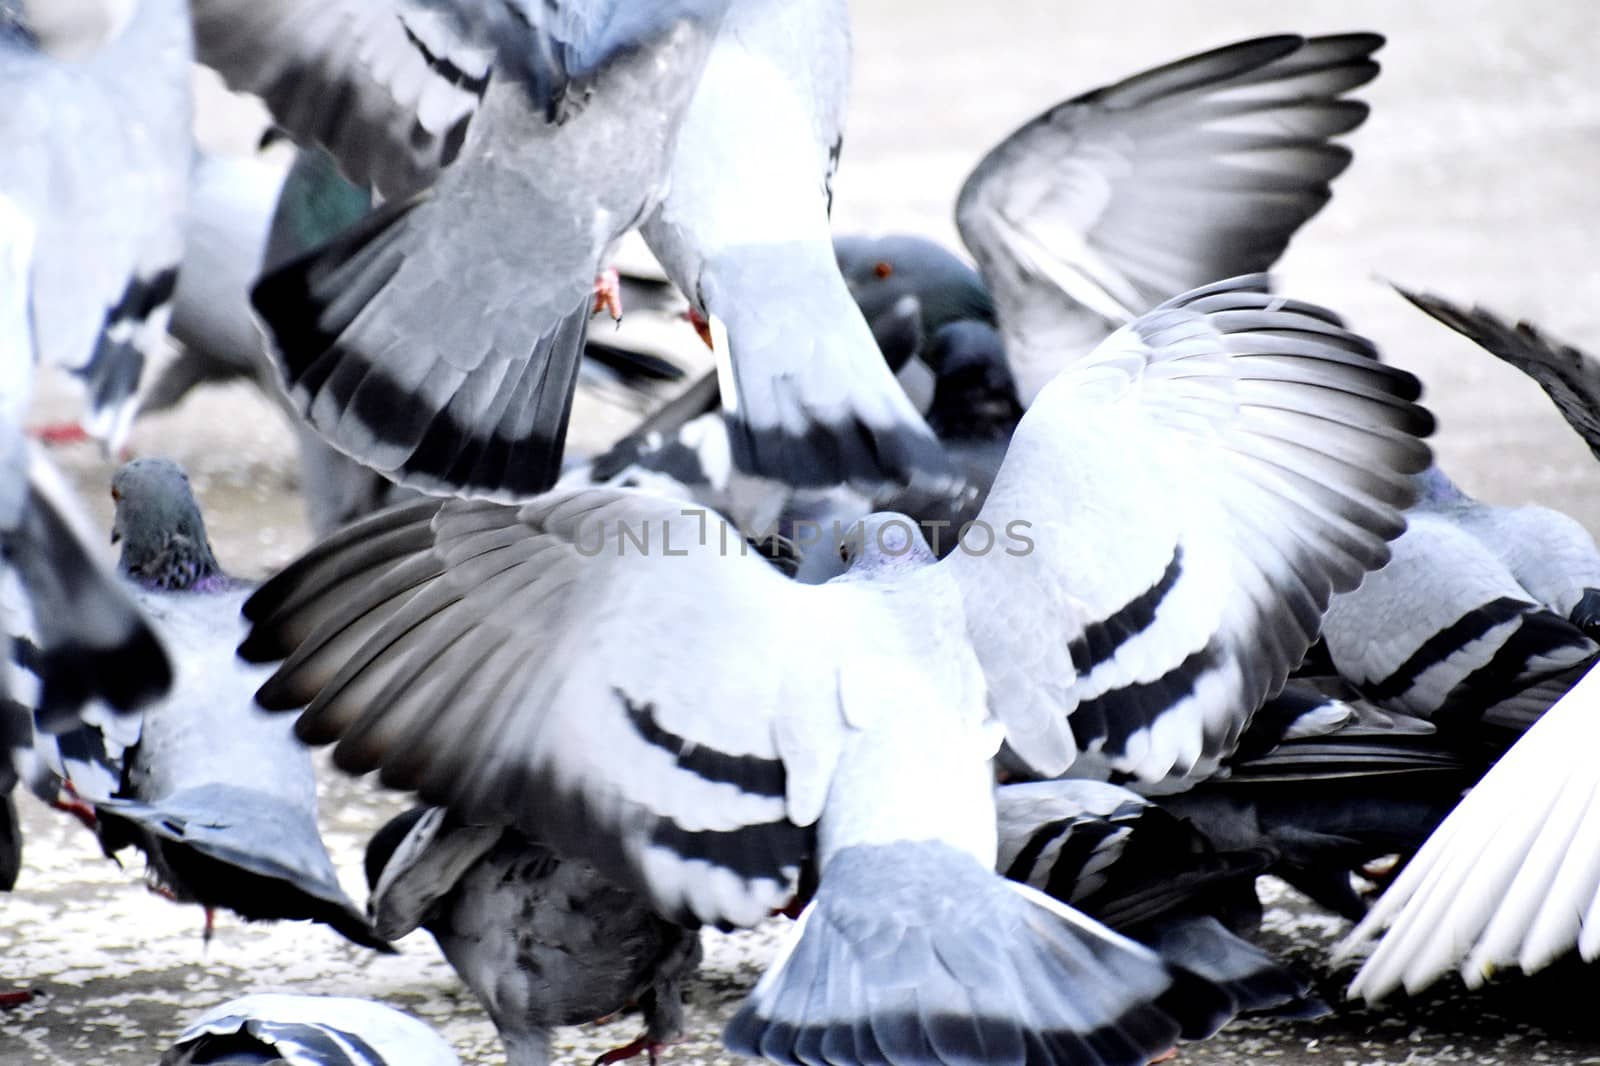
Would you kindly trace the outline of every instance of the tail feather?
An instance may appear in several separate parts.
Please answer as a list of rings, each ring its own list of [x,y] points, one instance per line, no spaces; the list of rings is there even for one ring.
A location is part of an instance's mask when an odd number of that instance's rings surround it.
[[[317,250],[280,266],[257,283],[251,300],[274,341],[274,355],[290,396],[328,443],[400,484],[437,493],[470,493],[502,499],[522,498],[549,488],[557,479],[592,301],[581,298],[537,329],[500,327],[490,306],[439,310],[437,321],[426,318],[426,274],[466,269],[440,251],[436,235],[448,222],[429,214],[440,203],[424,196],[382,207]],[[404,275],[407,263],[431,256],[437,258]]]
[[[1269,1011],[1305,1018],[1323,1016],[1329,1008],[1312,994],[1311,987],[1259,948],[1228,930],[1216,919],[1207,915],[1164,920],[1145,930],[1140,938],[1154,948],[1162,958],[1210,981],[1231,996],[1238,1011]]]
[[[830,859],[816,897],[794,929],[792,939],[727,1027],[723,1038],[731,1050],[783,1063],[1098,1063],[1140,1066],[1181,1038],[1207,1036],[1234,1012],[1230,994],[1030,888],[1004,881],[970,857],[944,844],[924,842],[847,848]]]

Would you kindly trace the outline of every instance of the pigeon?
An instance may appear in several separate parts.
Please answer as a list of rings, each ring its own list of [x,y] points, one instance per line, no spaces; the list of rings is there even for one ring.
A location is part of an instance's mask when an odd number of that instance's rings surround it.
[[[1437,297],[1396,287],[1399,294],[1429,315],[1467,337],[1498,358],[1524,372],[1541,386],[1571,428],[1587,443],[1596,457],[1600,459],[1600,368],[1587,353],[1546,336],[1537,326],[1523,320],[1512,326],[1483,308],[1466,309]]]
[[[612,885],[585,862],[564,859],[510,827],[465,825],[440,808],[415,808],[392,819],[372,838],[365,855],[371,912],[378,933],[393,940],[420,926],[431,932],[448,960],[490,1014],[513,1066],[541,1066],[551,1059],[551,1026],[589,1023],[639,1002],[648,1027],[638,1040],[601,1058],[608,1063],[647,1051],[652,1055],[684,1034],[682,982],[697,969],[702,953],[698,933],[657,916],[642,895]]]
[[[1303,981],[1230,928],[1239,909],[1252,914],[1255,875],[1265,870],[1267,859],[1260,851],[1225,852],[1214,847],[1199,831],[1142,796],[1115,785],[1085,780],[1065,779],[1002,785],[996,792],[999,868],[1007,877],[1029,884],[1153,948],[1162,958],[1202,975],[1230,993],[1234,1010],[1312,1016],[1326,1012]]]
[[[247,601],[246,659],[284,662],[256,695],[263,708],[304,708],[295,729],[310,744],[335,743],[334,762],[478,821],[504,821],[648,897],[666,918],[728,926],[752,925],[790,900],[802,862],[815,861],[820,884],[784,947],[723,1033],[730,1049],[780,1062],[1136,1062],[1221,1025],[1234,1003],[1224,991],[1043,894],[997,876],[992,759],[1003,742],[1041,777],[1095,764],[1146,783],[1210,775],[1313,640],[1328,598],[1383,563],[1414,490],[1408,476],[1428,464],[1431,417],[1413,402],[1419,386],[1325,309],[1267,292],[1268,278],[1246,277],[1193,290],[1145,314],[1058,378],[1023,417],[981,516],[994,543],[972,543],[939,562],[907,518],[877,514],[857,540],[846,575],[819,586],[797,584],[737,547],[725,526],[650,493],[573,487],[514,508],[485,501],[419,501],[368,517],[309,550]]]
[[[495,59],[457,153],[427,189],[384,206],[327,244],[263,277],[251,298],[268,331],[289,397],[330,444],[399,483],[424,491],[514,500],[548,488],[557,478],[587,322],[597,305],[594,286],[613,244],[647,214],[663,194],[678,129],[728,0],[675,0],[671,3],[549,3],[530,9],[498,0],[451,5],[424,24],[401,20],[410,40],[437,59],[437,33]],[[326,56],[341,52],[343,41],[323,43]],[[293,5],[264,5],[273,19]],[[215,4],[219,16],[243,5]]]
[[[1600,717],[1600,670],[1592,669],[1517,742],[1440,825],[1335,954],[1342,962],[1383,932],[1383,937],[1351,982],[1349,996],[1376,1002],[1401,989],[1416,994],[1454,968],[1470,988],[1479,987],[1499,969],[1514,967],[1531,974],[1574,950],[1587,962],[1600,956],[1600,859],[1593,827],[1596,785],[1593,754]]]
[[[172,408],[196,385],[244,378],[256,380],[272,393],[276,392],[272,368],[249,308],[248,292],[262,265],[273,207],[284,180],[284,161],[253,155],[228,155],[197,150],[190,182],[183,257],[178,271],[169,330],[182,347],[178,355],[163,367],[140,399],[139,416]]]
[[[309,751],[294,738],[287,722],[259,711],[250,699],[264,672],[242,668],[231,655],[240,604],[252,589],[223,572],[212,551],[203,520],[181,467],[165,459],[138,459],[119,468],[111,484],[116,507],[112,539],[122,544],[119,566],[175,656],[177,679],[170,696],[144,712],[138,744],[127,754],[121,790],[96,804],[102,842],[108,855],[131,843],[146,853],[155,885],[180,900],[200,902],[206,908],[209,939],[213,907],[227,907],[248,920],[317,920],[359,944],[390,952],[343,892],[317,829],[315,779]]]
[[[996,322],[993,303],[979,273],[970,265],[936,242],[916,235],[890,234],[881,236],[839,235],[833,241],[836,259],[851,294],[876,335],[904,312],[896,309],[914,308],[921,336],[931,337],[946,324],[959,321]],[[892,369],[898,369],[896,353],[883,352]]]
[[[1115,327],[1180,292],[1215,279],[1270,268],[1297,230],[1330,200],[1330,184],[1352,160],[1349,149],[1330,140],[1362,125],[1369,108],[1344,96],[1372,80],[1380,69],[1370,56],[1384,44],[1382,36],[1362,33],[1310,38],[1286,34],[1249,40],[1178,60],[1056,105],[1015,131],[987,154],[963,184],[956,206],[957,225],[988,286],[1023,403],[1030,403],[1057,371],[1093,348]]]
[[[438,1033],[409,1014],[372,1001],[346,997],[259,993],[237,998],[206,1011],[189,1023],[160,1060],[160,1066],[213,1066],[265,1066],[279,1062],[289,1066],[459,1066],[459,1058]]]
[[[1222,853],[1252,853],[1265,857],[1264,871],[1280,878],[1329,911],[1356,922],[1365,915],[1368,903],[1351,878],[1372,878],[1368,865],[1391,855],[1412,855],[1482,771],[1482,761],[1442,736],[1429,722],[1397,712],[1388,712],[1353,697],[1331,698],[1294,681],[1253,717],[1239,745],[1219,773],[1185,791],[1151,797],[1165,812],[1181,819]],[[1235,915],[1245,909],[1235,900]]]
[[[1010,383],[1025,404],[1047,377],[1082,354],[1136,312],[1213,278],[1270,267],[1292,235],[1330,197],[1328,184],[1350,162],[1349,150],[1328,140],[1363,123],[1367,105],[1340,97],[1378,74],[1371,55],[1383,42],[1374,34],[1318,38],[1283,36],[1248,41],[1181,60],[1059,104],[994,147],[967,178],[955,208],[963,237],[978,259],[981,274],[930,240],[903,235],[835,239],[836,259],[880,342],[896,334],[908,309],[922,314],[916,328],[885,350],[891,366],[916,348],[910,370],[924,364],[941,377],[942,350],[958,337],[957,350],[972,353],[996,348],[981,332],[998,324],[1012,369],[1030,380]],[[850,525],[878,505],[959,530],[981,508],[1001,450],[978,446],[981,461],[954,454],[958,488],[925,485],[877,499],[837,488],[772,504],[772,492],[738,486],[749,503],[726,494],[696,499],[733,510],[735,521],[784,534],[792,522]],[[678,428],[718,402],[718,385],[710,380],[650,418],[595,464],[601,481],[609,481],[642,454],[669,448]],[[1115,311],[1040,261],[1043,255],[1061,266],[1079,259],[1095,284],[1126,297],[1128,306]],[[1163,250],[1181,234],[1186,260],[1175,265],[1151,252],[1132,218],[1159,217],[1172,231],[1160,234]],[[1141,153],[1116,175],[1102,173],[1124,150]],[[831,576],[829,560],[812,555],[817,576]],[[1085,191],[1104,188],[1112,198],[1103,204]],[[948,407],[927,417],[950,424]],[[946,325],[966,331],[939,340]],[[951,436],[934,428],[948,452]],[[697,441],[713,439],[705,430],[694,431]]]
[[[670,170],[670,187],[640,231],[697,316],[726,328],[714,346],[732,459],[739,471],[803,489],[851,482],[867,493],[909,485],[951,490],[956,479],[931,433],[888,372],[868,324],[853,302],[837,262],[829,229],[833,177],[841,149],[852,44],[845,0],[748,0],[730,7],[691,101]]]
[[[69,371],[87,391],[87,414],[83,428],[115,451],[131,424],[143,366],[164,337],[182,246],[182,223],[191,153],[191,42],[186,0],[137,0],[121,30],[82,61],[61,61],[42,52],[23,26],[13,0],[0,5],[0,138],[13,147],[0,162],[0,215],[20,214],[33,230],[27,273],[31,327],[4,358],[52,365]]]
[[[1421,717],[1448,729],[1476,734],[1498,754],[1570,687],[1600,653],[1600,645],[1569,617],[1581,605],[1594,603],[1594,584],[1600,581],[1600,555],[1588,534],[1570,518],[1544,508],[1498,508],[1470,499],[1436,465],[1416,477],[1421,497],[1407,514],[1407,530],[1393,544],[1391,561],[1354,590],[1333,598],[1323,623],[1322,639],[1337,675],[1377,705]]]

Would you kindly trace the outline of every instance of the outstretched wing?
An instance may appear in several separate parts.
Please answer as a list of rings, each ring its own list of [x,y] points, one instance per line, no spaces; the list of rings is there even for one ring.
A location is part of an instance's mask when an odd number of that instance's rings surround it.
[[[265,585],[245,607],[255,627],[241,653],[258,660],[290,656],[258,696],[265,706],[287,709],[309,703],[298,732],[311,744],[339,740],[334,760],[352,773],[381,768],[384,784],[411,790],[472,820],[501,819],[556,847],[585,855],[617,881],[647,887],[664,914],[748,925],[788,901],[822,805],[843,725],[834,673],[836,641],[848,630],[858,646],[871,604],[819,613],[855,591],[838,585],[824,594],[788,582],[715,515],[644,494],[592,489],[553,492],[521,508],[465,501],[422,501],[376,515],[345,529]]]
[[[378,189],[386,198],[403,197],[426,187],[455,155],[486,87],[493,58],[492,46],[463,36],[451,23],[405,0],[196,0],[192,4],[197,59],[216,69],[233,89],[261,95],[279,125],[298,140],[319,143],[331,152],[352,181]]]
[[[1401,986],[1415,994],[1457,965],[1469,987],[1477,987],[1498,968],[1514,965],[1530,974],[1576,948],[1586,961],[1600,956],[1600,863],[1596,862],[1597,791],[1595,745],[1600,739],[1600,719],[1595,703],[1600,691],[1600,670],[1592,670],[1499,761],[1438,828],[1338,951],[1342,958],[1389,926],[1388,931],[1353,981],[1349,993],[1375,1002]]]
[[[1289,35],[1250,40],[1179,60],[1058,105],[1023,126],[989,152],[965,182],[957,204],[957,223],[994,296],[1024,399],[1029,401],[1056,371],[1100,341],[1110,330],[1170,297],[1211,281],[1271,267],[1296,231],[1330,199],[1330,183],[1350,163],[1350,150],[1330,140],[1362,124],[1369,108],[1342,95],[1370,81],[1380,69],[1370,56],[1384,43],[1376,34],[1307,38]]]
[[[990,684],[990,700],[1016,753],[1040,773],[1058,775],[1071,764],[1134,775],[1146,783],[1177,782],[1212,773],[1263,699],[1277,690],[1314,640],[1329,599],[1384,563],[1414,491],[1407,476],[1428,464],[1431,415],[1414,403],[1420,388],[1411,375],[1379,363],[1372,346],[1323,309],[1269,295],[1262,276],[1218,283],[1170,301],[1123,329],[1048,386],[1021,422],[979,519],[999,540],[991,552],[957,551],[944,560],[962,586],[969,631]],[[983,546],[981,528],[967,543]]]
[[[1421,310],[1475,342],[1496,357],[1522,371],[1540,385],[1575,432],[1583,439],[1600,459],[1600,363],[1587,353],[1549,338],[1525,320],[1513,326],[1480,307],[1468,310],[1442,299],[1397,287],[1398,292]]]

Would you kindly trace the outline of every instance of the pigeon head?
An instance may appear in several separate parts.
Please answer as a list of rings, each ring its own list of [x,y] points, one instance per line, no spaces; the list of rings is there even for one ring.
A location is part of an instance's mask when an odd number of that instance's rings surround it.
[[[915,570],[934,563],[936,559],[922,532],[912,518],[897,512],[877,512],[867,516],[854,525],[841,530],[837,538],[837,551],[842,562],[846,564],[845,578],[867,578]]]
[[[994,320],[994,305],[977,272],[966,262],[934,241],[910,235],[888,235],[878,237],[842,236],[835,239],[834,248],[839,267],[853,298],[876,333],[880,319],[893,314],[897,303],[907,296],[914,297],[921,314],[921,333],[927,337],[945,323],[962,319]]]
[[[122,466],[113,477],[111,494],[116,505],[111,542],[122,544],[118,570],[148,587],[175,590],[204,587],[223,577],[208,540],[204,522],[183,469],[166,459],[137,459]]]
[[[419,806],[403,812],[390,820],[377,830],[367,845],[364,858],[364,870],[369,892],[374,891],[384,871],[401,843],[427,812],[428,808]]]
[[[1008,439],[1024,412],[1010,372],[999,333],[989,324],[968,320],[946,324],[934,335],[926,361],[940,368],[927,421],[941,439]]]

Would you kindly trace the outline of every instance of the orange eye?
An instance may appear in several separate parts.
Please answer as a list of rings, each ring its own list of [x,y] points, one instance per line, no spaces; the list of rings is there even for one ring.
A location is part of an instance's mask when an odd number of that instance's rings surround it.
[[[880,279],[886,279],[892,275],[894,271],[892,264],[886,261],[878,261],[873,268],[873,272],[876,277]]]

